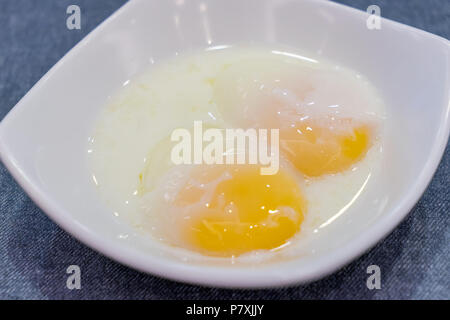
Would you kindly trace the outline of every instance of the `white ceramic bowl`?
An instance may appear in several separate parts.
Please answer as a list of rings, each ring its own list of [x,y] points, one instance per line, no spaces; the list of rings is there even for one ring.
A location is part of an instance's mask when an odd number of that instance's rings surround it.
[[[326,1],[270,0],[176,1],[158,0],[136,0],[128,3],[82,41],[48,72],[13,109],[0,124],[0,155],[7,168],[32,199],[60,226],[84,243],[115,260],[142,271],[169,278],[199,284],[230,287],[265,287],[300,283],[316,279],[338,269],[361,254],[389,233],[408,213],[424,191],[438,165],[448,139],[449,127],[450,50],[448,41],[423,31],[383,19],[380,30],[370,30],[366,27],[367,13]],[[189,49],[233,44],[245,42],[285,45],[316,54],[350,67],[367,76],[381,92],[388,108],[387,131],[389,138],[385,144],[383,170],[355,210],[365,210],[364,219],[343,217],[329,236],[328,248],[312,255],[288,261],[254,267],[218,266],[184,263],[167,255],[156,246],[145,243],[135,236],[123,237],[131,232],[126,224],[114,218],[98,198],[88,173],[86,161],[86,143],[95,118],[108,96],[150,63]]]

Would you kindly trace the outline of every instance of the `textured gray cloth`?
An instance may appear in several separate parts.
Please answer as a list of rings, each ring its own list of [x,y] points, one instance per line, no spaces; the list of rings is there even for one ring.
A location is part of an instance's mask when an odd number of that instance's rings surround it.
[[[283,289],[259,290],[230,290],[214,289],[182,284],[140,273],[107,259],[75,240],[49,220],[24,193],[0,164],[0,298],[7,299],[232,299],[366,299],[401,298],[424,299],[432,298],[450,299],[449,248],[449,186],[450,152],[448,147],[439,168],[425,194],[407,218],[392,234],[363,256],[335,274],[311,284]],[[71,48],[89,32],[122,4],[125,0],[0,0],[0,120],[33,85]],[[450,35],[450,0],[425,1],[421,0],[357,1],[339,1],[364,10],[371,4],[379,5],[383,16],[432,32],[448,39]],[[66,9],[69,4],[78,4],[82,10],[82,30],[70,31],[65,27]],[[366,286],[366,267],[372,264],[380,265],[382,274],[382,290],[368,290]],[[82,289],[70,291],[66,287],[66,268],[72,264],[80,265],[82,272]]]

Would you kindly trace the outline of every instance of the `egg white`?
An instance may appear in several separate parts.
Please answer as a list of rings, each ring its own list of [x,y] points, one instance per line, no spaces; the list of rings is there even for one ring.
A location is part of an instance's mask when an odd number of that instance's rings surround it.
[[[384,107],[382,101],[369,81],[356,72],[325,61],[320,61],[295,54],[263,48],[236,48],[209,50],[177,57],[157,64],[125,85],[107,104],[96,124],[87,149],[93,177],[102,197],[114,215],[121,217],[151,241],[160,241],[162,246],[186,260],[205,261],[231,260],[226,258],[212,258],[181,248],[179,239],[169,227],[172,219],[177,217],[167,200],[176,193],[189,175],[190,165],[174,166],[170,160],[170,151],[174,143],[169,138],[173,128],[191,128],[194,121],[201,120],[209,127],[231,128],[230,122],[239,122],[241,114],[235,110],[227,109],[227,104],[242,103],[232,80],[240,77],[240,70],[260,70],[263,85],[271,85],[270,75],[275,70],[284,70],[293,74],[297,71],[301,72],[301,81],[308,81],[314,85],[315,89],[298,108],[309,115],[319,118],[323,115],[345,116],[362,121],[377,121],[378,129],[372,147],[363,159],[344,172],[313,179],[305,179],[282,158],[282,166],[298,179],[308,204],[301,230],[285,247],[270,251],[256,251],[231,259],[232,263],[252,261],[269,261],[301,255],[314,251],[314,240],[331,225],[341,218],[367,185],[370,178],[379,169],[382,155]],[[288,90],[283,94],[289,99],[293,99]],[[246,91],[260,90],[246,86]],[[223,87],[222,92],[216,93],[219,86]]]

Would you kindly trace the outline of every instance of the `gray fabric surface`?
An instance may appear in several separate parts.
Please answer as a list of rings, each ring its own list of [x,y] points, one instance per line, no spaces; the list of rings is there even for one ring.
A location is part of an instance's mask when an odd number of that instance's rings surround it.
[[[107,259],[75,240],[49,220],[24,193],[0,163],[0,298],[7,299],[224,299],[378,299],[390,298],[401,299],[450,299],[449,252],[450,248],[449,203],[450,151],[448,147],[439,168],[427,191],[408,217],[392,234],[363,256],[338,272],[312,284],[281,289],[263,290],[223,290],[182,284],[140,273]],[[33,85],[74,45],[122,4],[125,0],[0,0],[0,120]],[[392,0],[388,1],[364,0],[354,1],[346,0],[341,2],[362,9],[372,4],[380,5],[383,16],[432,32],[448,39],[450,35],[450,0]],[[69,4],[78,4],[82,9],[83,18],[81,31],[68,31],[65,26],[66,9]],[[72,264],[80,265],[82,272],[82,289],[70,291],[66,287],[66,267]],[[382,273],[382,289],[369,291],[366,287],[366,267],[372,264],[380,265]]]

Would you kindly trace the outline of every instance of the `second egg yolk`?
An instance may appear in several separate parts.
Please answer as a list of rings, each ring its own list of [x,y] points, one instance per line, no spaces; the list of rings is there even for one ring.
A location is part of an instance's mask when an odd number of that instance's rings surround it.
[[[371,127],[364,125],[355,125],[343,130],[332,129],[315,124],[303,123],[287,129],[280,130],[280,145],[281,151],[299,171],[308,176],[313,177],[341,172],[347,169],[353,164],[363,158],[370,146]]]

